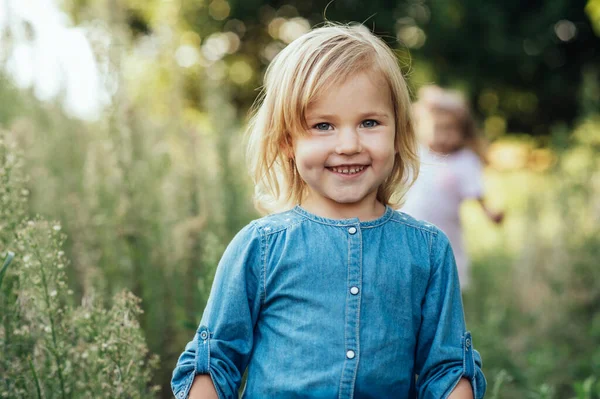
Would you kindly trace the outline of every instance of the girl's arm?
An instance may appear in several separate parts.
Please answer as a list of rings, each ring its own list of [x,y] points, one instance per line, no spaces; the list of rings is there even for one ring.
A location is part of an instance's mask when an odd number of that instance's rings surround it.
[[[461,378],[461,379],[450,395],[448,399],[473,399],[473,390],[470,382],[466,378]]]
[[[196,376],[193,383],[189,393],[189,399],[219,399],[213,383],[209,375],[205,374],[201,374]]]
[[[201,399],[217,398],[226,399],[237,398],[243,374],[250,360],[254,339],[254,330],[260,311],[264,291],[262,274],[264,269],[265,238],[262,230],[256,223],[252,223],[236,235],[225,251],[217,268],[210,295],[199,325],[192,339],[186,346],[175,367],[171,381],[171,387],[176,399],[196,398]]]
[[[497,224],[501,223],[504,216],[504,212],[495,212],[488,207],[485,202],[484,197],[483,170],[483,165],[480,159],[475,154],[468,152],[464,153],[465,158],[461,164],[459,186],[462,199],[474,199],[478,201],[487,217],[493,222]]]
[[[493,211],[489,208],[487,206],[482,196],[476,199],[480,204],[484,212],[488,218],[492,221],[497,224],[499,224],[503,221],[504,215],[503,211],[497,212]]]
[[[417,383],[417,396],[421,399],[482,399],[486,389],[486,382],[481,368],[482,364],[480,355],[473,347],[471,334],[466,329],[457,269],[453,253],[448,238],[441,230],[437,229],[431,233],[429,246],[431,272],[421,308],[421,323],[417,337],[417,345],[415,353],[415,372],[418,376]],[[471,396],[465,396],[467,390]]]

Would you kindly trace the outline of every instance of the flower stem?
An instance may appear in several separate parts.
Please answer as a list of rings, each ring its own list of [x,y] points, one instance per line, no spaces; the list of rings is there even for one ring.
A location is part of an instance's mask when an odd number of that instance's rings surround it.
[[[61,395],[62,399],[66,399],[65,387],[59,350],[56,337],[55,324],[53,313],[50,302],[50,296],[48,290],[48,285],[45,274],[44,270],[45,268],[43,263],[41,254],[36,250],[35,251],[36,255],[40,263],[40,271],[41,273],[44,291],[44,297],[48,311],[48,316],[50,320],[50,324],[54,349],[53,351],[57,367],[59,379],[61,390]]]
[[[42,399],[41,390],[39,383],[39,382],[35,368],[31,359],[29,358],[28,360],[30,368],[31,369],[36,388],[37,392],[37,397],[40,399]]]
[[[0,287],[1,287],[4,276],[9,265],[14,257],[15,254],[9,251],[10,252],[8,252],[1,270],[0,271]]]

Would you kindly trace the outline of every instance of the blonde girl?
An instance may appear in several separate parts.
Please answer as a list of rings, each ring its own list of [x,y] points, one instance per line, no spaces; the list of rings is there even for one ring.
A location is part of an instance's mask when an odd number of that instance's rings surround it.
[[[470,284],[469,259],[465,248],[460,217],[460,207],[465,200],[473,199],[478,201],[487,217],[494,223],[500,223],[503,219],[504,214],[490,209],[484,200],[483,177],[483,166],[486,162],[482,139],[478,134],[474,118],[465,99],[457,92],[434,86],[425,86],[419,90],[419,98],[414,106],[417,119],[417,130],[421,145],[420,155],[422,162],[421,171],[417,180],[408,193],[402,211],[418,219],[425,220],[437,226],[448,236],[456,259],[461,287],[464,291]]]
[[[181,355],[173,372],[172,389],[177,398],[237,398],[244,372],[248,375],[242,397],[251,399],[276,398],[483,398],[486,385],[478,352],[474,350],[470,333],[466,331],[455,263],[447,237],[435,227],[394,211],[418,167],[408,91],[393,52],[379,39],[362,26],[327,25],[303,35],[288,46],[273,61],[266,73],[263,95],[259,98],[249,132],[249,159],[256,186],[256,206],[271,214],[248,224],[230,243],[218,266],[211,293],[197,331]]]

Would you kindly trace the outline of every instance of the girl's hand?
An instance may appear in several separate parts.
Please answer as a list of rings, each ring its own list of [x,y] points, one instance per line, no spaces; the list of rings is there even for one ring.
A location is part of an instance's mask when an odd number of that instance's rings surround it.
[[[497,224],[498,224],[502,223],[505,214],[501,211],[499,212],[495,212],[488,208],[483,197],[477,198],[477,202],[478,201],[487,217],[493,222]]]
[[[497,224],[501,224],[504,218],[504,212],[500,211],[501,212],[495,212],[487,210],[486,215],[487,213],[487,215],[491,221]]]

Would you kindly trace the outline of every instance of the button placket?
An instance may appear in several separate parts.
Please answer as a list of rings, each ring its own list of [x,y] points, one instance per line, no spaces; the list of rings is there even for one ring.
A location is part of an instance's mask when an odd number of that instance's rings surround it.
[[[352,398],[354,393],[354,385],[359,362],[360,354],[359,329],[360,325],[360,307],[361,295],[359,295],[361,289],[362,273],[362,232],[358,224],[345,227],[348,241],[348,258],[347,271],[348,275],[347,282],[345,332],[345,360],[341,377],[339,398]]]

